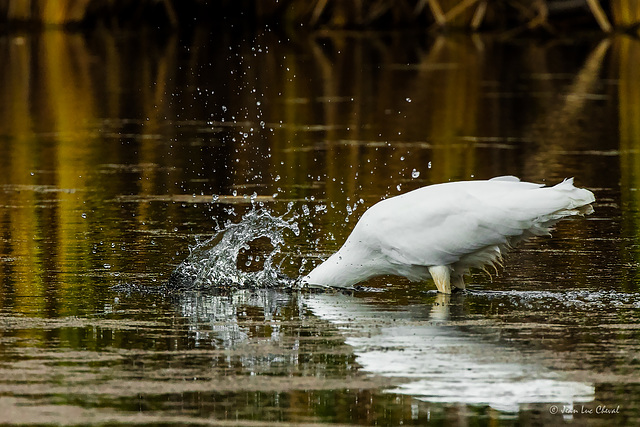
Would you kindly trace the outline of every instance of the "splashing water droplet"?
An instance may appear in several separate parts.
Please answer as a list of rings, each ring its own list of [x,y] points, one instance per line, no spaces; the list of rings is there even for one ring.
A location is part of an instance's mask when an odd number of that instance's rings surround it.
[[[417,178],[420,176],[420,172],[415,169],[413,169],[411,174],[412,178],[416,179]]]
[[[248,287],[277,288],[294,287],[295,281],[287,277],[280,271],[280,267],[284,262],[286,257],[283,253],[285,233],[290,232],[297,236],[301,234],[295,217],[273,216],[267,209],[254,207],[237,223],[228,223],[211,238],[190,248],[190,255],[173,271],[169,283],[177,287],[217,289],[227,287],[239,288]],[[238,265],[238,257],[241,251],[246,251],[252,242],[266,238],[273,248],[262,256],[264,260],[262,269],[255,271],[243,271]],[[255,256],[254,260],[259,261],[261,257]]]
[[[347,215],[345,219],[345,222],[349,222],[350,219],[348,218],[353,214],[353,210],[352,207],[348,204],[346,205]]]

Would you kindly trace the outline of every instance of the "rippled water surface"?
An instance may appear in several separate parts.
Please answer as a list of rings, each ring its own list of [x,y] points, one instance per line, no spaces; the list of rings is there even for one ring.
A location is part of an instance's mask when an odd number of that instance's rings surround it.
[[[129,424],[298,425],[302,424],[453,425],[638,425],[640,421],[640,89],[640,41],[626,38],[539,41],[495,36],[437,36],[415,33],[226,34],[195,29],[173,37],[132,34],[43,32],[0,36],[0,401],[0,424]],[[433,183],[506,174],[553,184],[569,176],[596,194],[595,212],[587,218],[560,222],[552,237],[532,240],[513,252],[498,274],[473,273],[466,293],[442,296],[430,282],[418,284],[392,277],[377,278],[352,294],[300,291],[294,280],[339,247],[365,209],[380,199]]]

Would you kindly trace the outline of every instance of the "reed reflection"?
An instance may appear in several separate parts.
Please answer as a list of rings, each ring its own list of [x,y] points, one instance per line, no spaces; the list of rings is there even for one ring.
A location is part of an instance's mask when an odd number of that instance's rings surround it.
[[[638,192],[640,185],[640,84],[638,79],[637,64],[640,59],[640,44],[637,40],[630,37],[620,36],[614,40],[613,50],[615,57],[614,63],[618,69],[619,76],[618,99],[619,117],[618,115],[620,147],[620,153],[621,199],[623,211],[623,232],[631,237],[637,242],[640,238],[640,225],[638,221],[640,210],[640,196]],[[640,253],[633,248],[629,250],[622,248],[623,258],[632,265],[636,266],[640,260]],[[628,290],[637,290],[639,273],[637,266],[634,270],[633,279],[624,282]]]
[[[579,163],[573,154],[583,133],[562,132],[564,118],[551,127],[554,118],[571,116],[574,123],[594,116],[592,93],[600,94],[607,43],[586,51],[570,88],[555,73],[573,71],[574,65],[531,60],[534,54],[562,56],[565,48],[517,47],[486,38],[391,34],[358,36],[326,33],[285,43],[270,32],[244,38],[196,30],[182,39],[128,38],[98,31],[90,36],[52,31],[36,35],[4,38],[2,80],[0,133],[8,140],[2,148],[7,172],[1,179],[5,185],[43,185],[54,191],[8,192],[5,227],[13,234],[5,256],[23,259],[25,281],[15,286],[32,286],[48,277],[50,289],[83,287],[88,277],[112,277],[114,272],[138,269],[142,280],[168,273],[184,256],[185,247],[194,234],[210,234],[217,217],[226,215],[222,203],[186,203],[184,196],[251,195],[272,199],[274,210],[286,209],[281,200],[312,204],[323,210],[303,245],[320,242],[310,250],[331,251],[341,242],[362,210],[381,198],[434,182],[512,173],[535,179],[542,174],[585,175],[584,170],[599,171],[600,159]],[[535,91],[522,90],[523,78],[502,81],[505,64],[514,76],[551,76],[524,79]],[[565,93],[568,104],[558,112],[555,92]],[[594,148],[601,132],[590,132],[589,147]],[[33,235],[49,243],[45,252],[33,241]],[[37,217],[43,198],[48,202],[43,219]],[[617,179],[613,172],[606,174],[607,182]],[[610,115],[609,102],[601,110]],[[520,99],[514,109],[513,93]],[[14,283],[10,272],[4,281]]]
[[[565,179],[567,169],[580,170],[580,177],[588,181],[601,173],[598,169],[604,166],[601,162],[583,162],[584,155],[609,157],[610,150],[615,150],[615,141],[604,139],[602,133],[614,131],[614,94],[608,88],[605,59],[609,51],[610,41],[606,39],[601,41],[591,50],[575,73],[563,74],[563,70],[554,68],[544,51],[536,53],[541,57],[541,61],[532,61],[532,72],[534,90],[543,95],[537,102],[544,108],[525,133],[531,142],[524,168],[526,175],[536,179]]]

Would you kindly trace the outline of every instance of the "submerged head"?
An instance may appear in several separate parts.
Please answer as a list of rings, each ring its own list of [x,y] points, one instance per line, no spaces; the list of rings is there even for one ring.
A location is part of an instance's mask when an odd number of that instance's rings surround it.
[[[302,285],[312,288],[323,288],[337,286],[335,283],[339,283],[339,276],[341,272],[341,264],[342,258],[337,255],[337,253],[317,266],[308,274],[301,279]]]
[[[329,287],[342,288],[351,288],[358,283],[380,274],[376,269],[376,264],[366,251],[366,247],[357,247],[355,248],[345,245],[337,252],[332,255],[326,260],[316,267],[307,275],[301,279],[301,283],[306,286],[313,288],[325,288]]]

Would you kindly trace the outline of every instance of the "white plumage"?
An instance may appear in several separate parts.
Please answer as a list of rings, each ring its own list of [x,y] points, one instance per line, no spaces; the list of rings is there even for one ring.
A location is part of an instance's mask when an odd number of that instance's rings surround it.
[[[464,289],[463,277],[472,267],[482,268],[499,262],[505,253],[519,242],[532,236],[548,235],[551,227],[563,217],[593,212],[590,204],[596,200],[589,190],[574,187],[572,177],[550,188],[540,184],[524,182],[513,176],[504,176],[486,180],[453,182],[428,186],[377,203],[365,212],[340,250],[303,277],[302,282],[310,286],[347,288],[373,277],[383,275],[400,275],[414,281],[421,281],[432,277],[439,291],[448,294],[453,288]]]

